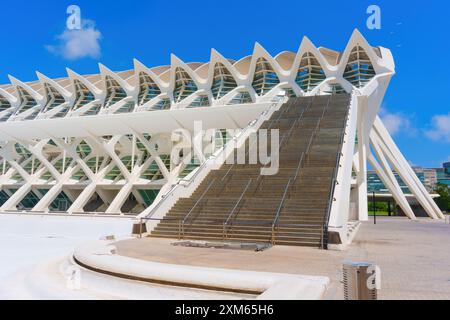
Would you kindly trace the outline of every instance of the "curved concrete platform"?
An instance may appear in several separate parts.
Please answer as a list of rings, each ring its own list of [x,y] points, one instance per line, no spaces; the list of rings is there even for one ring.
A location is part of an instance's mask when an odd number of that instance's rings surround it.
[[[75,262],[85,269],[113,278],[125,280],[133,280],[137,283],[147,282],[148,283],[188,289],[201,289],[204,293],[203,299],[214,298],[214,294],[221,293],[219,297],[226,293],[231,294],[236,298],[276,299],[281,300],[293,299],[300,300],[311,300],[322,299],[329,285],[329,279],[325,277],[316,277],[276,273],[245,271],[170,264],[142,260],[118,255],[115,247],[111,243],[103,241],[97,241],[84,244],[76,249],[73,255]],[[208,297],[209,293],[213,293],[212,297]],[[187,299],[195,299],[191,296]]]

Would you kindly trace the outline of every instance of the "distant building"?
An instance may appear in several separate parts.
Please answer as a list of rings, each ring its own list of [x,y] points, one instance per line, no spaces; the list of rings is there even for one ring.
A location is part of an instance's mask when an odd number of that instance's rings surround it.
[[[443,168],[441,169],[436,169],[437,179],[437,183],[442,184],[446,184],[444,185],[450,186],[450,162],[448,162],[443,164]]]
[[[413,169],[419,179],[430,193],[434,190],[437,184],[444,184],[450,186],[450,163],[443,163],[443,168],[428,168],[414,167]],[[368,192],[385,193],[390,193],[388,189],[381,180],[378,176],[375,171],[368,171]],[[411,193],[407,186],[396,172],[393,172],[402,190],[406,195]]]
[[[368,191],[371,192],[382,193],[389,194],[390,192],[388,188],[384,184],[379,177],[375,171],[368,171]],[[413,168],[420,181],[424,184],[427,189],[431,192],[432,188],[428,181],[426,177],[423,169],[419,168]],[[393,172],[394,175],[400,186],[404,194],[410,194],[410,191],[399,175],[395,172]]]

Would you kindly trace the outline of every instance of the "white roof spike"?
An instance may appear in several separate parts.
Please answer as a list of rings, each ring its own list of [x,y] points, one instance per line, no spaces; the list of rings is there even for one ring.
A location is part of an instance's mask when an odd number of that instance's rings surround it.
[[[101,73],[110,73],[113,71],[111,70],[107,67],[101,63],[98,63],[99,69]]]
[[[259,42],[255,42],[254,49],[254,53],[258,52],[262,52],[267,55],[267,56],[272,57],[268,52]]]
[[[15,84],[19,84],[20,82],[20,80],[19,80],[13,76],[9,74],[7,76],[11,83],[15,85]]]
[[[76,76],[80,76],[80,75],[71,69],[67,67],[66,66],[66,71],[69,77]]]
[[[0,89],[0,95],[7,99],[12,106],[16,106],[16,105],[19,101],[19,99],[5,90],[1,88]]]
[[[32,95],[35,100],[39,103],[45,103],[45,97],[40,94],[35,90],[33,89],[27,84],[19,80],[13,76],[12,75],[8,75],[8,77],[12,84],[16,86],[20,86],[24,89],[30,94]]]
[[[58,84],[57,82],[43,74],[38,71],[36,71],[36,74],[40,82],[46,82],[50,84],[63,95],[66,99],[70,99],[71,98],[73,94]]]
[[[134,58],[133,61],[134,68],[136,69],[144,67],[146,67],[143,63],[138,60],[139,59]]]
[[[165,88],[169,86],[169,84],[161,80],[154,72],[141,62],[137,59],[133,59],[133,61],[135,73],[137,83],[139,83],[139,73],[143,71],[144,72],[149,75],[152,79],[159,87],[160,88]]]
[[[81,81],[96,97],[97,98],[101,98],[101,96],[103,93],[103,91],[83,76],[80,75],[71,69],[70,68],[66,68],[69,78],[73,81],[76,79],[79,81]]]
[[[118,82],[121,87],[126,91],[128,95],[133,96],[134,92],[137,89],[125,80],[123,79],[113,71],[108,68],[104,65],[100,63],[99,64],[99,68],[102,75],[104,78],[107,74],[108,75],[115,79],[114,80]]]
[[[315,45],[308,37],[304,36],[300,45],[300,47],[299,51],[301,51],[301,48],[306,47],[304,46],[312,47],[316,49],[318,48]]]
[[[171,64],[183,64],[184,66],[185,62],[179,58],[174,54],[172,53],[170,57],[171,59]]]
[[[218,58],[220,60],[229,62],[228,61],[228,59],[223,56],[220,52],[215,49],[211,49],[211,61],[215,59],[213,58]],[[231,62],[230,65],[231,67]]]
[[[365,41],[365,38],[361,32],[360,32],[358,28],[355,28],[352,33],[352,37],[354,36],[364,38]]]

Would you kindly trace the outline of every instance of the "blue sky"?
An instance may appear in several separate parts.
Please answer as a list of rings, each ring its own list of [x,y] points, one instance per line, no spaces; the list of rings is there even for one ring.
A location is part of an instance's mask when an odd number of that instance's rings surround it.
[[[185,61],[208,61],[211,46],[220,51],[224,56],[237,59],[251,53],[255,41],[260,42],[272,55],[284,50],[296,51],[303,36],[307,35],[317,46],[324,46],[338,50],[343,50],[354,28],[359,28],[372,45],[380,45],[391,49],[396,61],[397,71],[383,104],[383,116],[394,134],[395,139],[408,159],[415,165],[438,166],[445,160],[450,161],[450,103],[447,93],[450,89],[450,18],[450,4],[446,1],[430,0],[426,2],[416,0],[410,1],[257,1],[193,1],[132,1],[80,1],[43,1],[3,0],[0,15],[2,26],[2,49],[0,53],[0,83],[8,83],[7,75],[11,74],[24,81],[36,80],[35,70],[52,77],[63,77],[67,66],[82,74],[98,73],[97,63],[101,62],[116,71],[132,68],[132,59],[137,58],[149,66],[168,65],[170,53],[174,53]],[[81,8],[82,18],[95,23],[93,42],[85,58],[59,52],[58,45],[61,40],[56,37],[64,32],[67,17],[66,8],[73,3]],[[366,25],[366,8],[372,4],[379,5],[382,11],[382,30],[367,30]]]

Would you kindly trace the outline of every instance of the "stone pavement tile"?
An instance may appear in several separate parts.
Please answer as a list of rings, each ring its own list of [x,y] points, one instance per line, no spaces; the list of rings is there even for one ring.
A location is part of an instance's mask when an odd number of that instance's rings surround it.
[[[277,246],[262,252],[180,247],[171,245],[175,240],[148,238],[123,241],[116,243],[119,254],[131,257],[166,263],[248,270],[323,276],[328,276],[331,281],[328,299],[343,299],[342,276],[342,262],[346,260],[366,261],[375,262],[382,270],[382,289],[379,294],[380,299],[450,299],[450,226],[443,222],[424,219],[415,222],[402,218],[379,218],[376,226],[371,222],[363,223],[353,243],[344,251],[326,251],[312,248]]]

